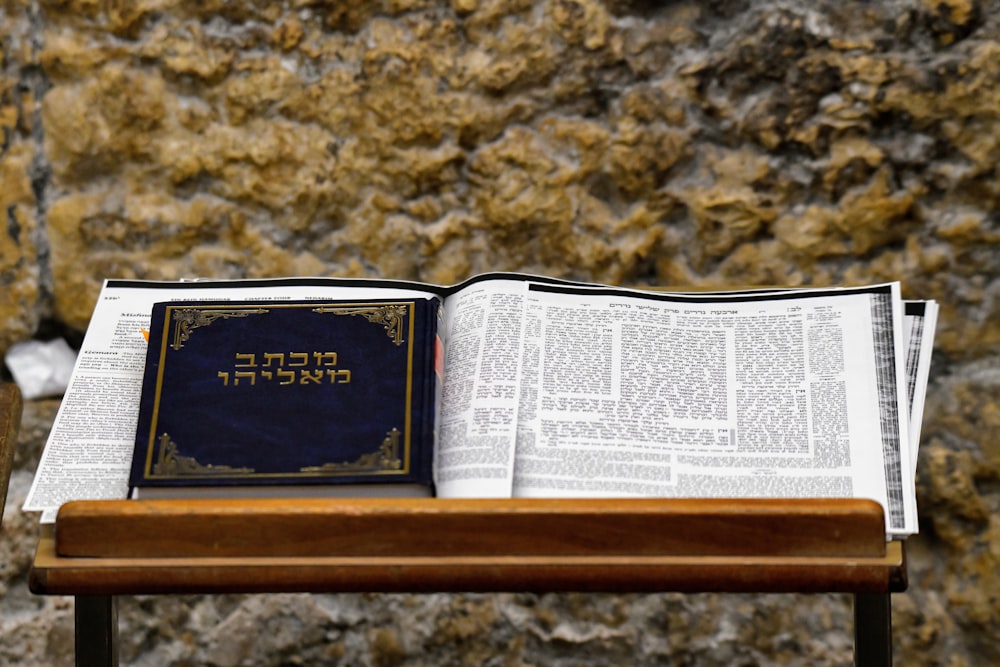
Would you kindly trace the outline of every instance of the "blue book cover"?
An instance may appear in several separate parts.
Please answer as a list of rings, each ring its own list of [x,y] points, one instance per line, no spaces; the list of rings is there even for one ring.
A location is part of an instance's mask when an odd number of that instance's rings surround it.
[[[383,484],[416,484],[431,487],[435,408],[438,299],[349,301],[164,302],[153,307],[130,484],[133,488],[170,487]]]

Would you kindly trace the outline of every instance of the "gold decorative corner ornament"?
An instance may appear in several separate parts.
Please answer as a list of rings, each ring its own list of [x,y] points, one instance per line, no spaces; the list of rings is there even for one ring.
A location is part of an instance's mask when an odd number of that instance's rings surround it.
[[[401,431],[394,427],[386,436],[377,450],[363,455],[353,461],[334,463],[328,463],[318,466],[303,467],[300,472],[315,474],[349,473],[390,472],[402,469],[403,463],[399,456]]]
[[[254,468],[242,467],[234,467],[222,465],[206,465],[199,463],[195,458],[180,455],[176,444],[166,432],[159,437],[159,448],[157,462],[153,465],[152,470],[154,476],[189,476],[239,474],[249,474],[254,472]]]
[[[403,332],[403,324],[408,313],[410,306],[401,304],[392,304],[376,307],[323,307],[315,308],[313,312],[322,313],[330,313],[338,315],[359,315],[364,317],[370,322],[382,325],[390,339],[398,346],[402,345],[404,341]]]
[[[173,340],[170,346],[175,350],[182,349],[184,342],[189,340],[192,330],[210,324],[219,319],[226,319],[236,317],[245,317],[255,314],[266,314],[268,310],[259,308],[237,309],[219,309],[207,310],[196,307],[174,309],[172,313],[173,329]]]

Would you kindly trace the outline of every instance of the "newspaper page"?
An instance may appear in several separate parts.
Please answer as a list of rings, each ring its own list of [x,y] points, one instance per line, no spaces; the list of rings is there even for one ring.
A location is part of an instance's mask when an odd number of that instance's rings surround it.
[[[204,281],[187,282],[107,281],[101,292],[84,339],[70,383],[62,401],[24,506],[24,511],[41,511],[41,523],[54,522],[59,507],[69,500],[126,498],[146,352],[144,330],[148,330],[151,308],[155,302],[177,300],[268,300],[425,298],[430,295],[416,284],[381,281],[291,278],[276,280]]]
[[[636,294],[618,290],[584,290],[548,285],[532,285],[526,308],[523,387],[513,493],[518,496],[817,497],[867,497],[886,507],[887,534],[915,533],[915,501],[909,456],[903,377],[901,324],[902,305],[897,284],[872,288],[729,295]]]

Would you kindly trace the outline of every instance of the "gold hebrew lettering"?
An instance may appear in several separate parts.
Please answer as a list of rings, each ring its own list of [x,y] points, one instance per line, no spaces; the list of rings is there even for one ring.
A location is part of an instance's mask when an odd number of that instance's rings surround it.
[[[235,373],[234,386],[238,386],[240,379],[249,379],[252,386],[255,385],[256,377],[256,373],[253,371],[237,371]]]
[[[265,351],[264,356],[265,362],[264,367],[272,367],[272,361],[276,361],[275,366],[282,367],[284,364],[284,353],[266,353]]]
[[[334,371],[330,370],[326,372],[330,377],[331,383],[350,383],[351,379],[351,370],[344,370]]]
[[[252,368],[256,367],[255,354],[251,353],[235,353],[236,361],[245,360],[245,363],[237,363],[233,365],[238,368]]]
[[[313,354],[316,360],[316,366],[337,366],[337,352],[314,352]]]
[[[222,378],[224,386],[228,386],[229,380],[229,374],[230,373],[221,371],[217,373],[218,378]]]
[[[260,376],[261,374],[262,379],[266,379],[269,380],[273,379],[273,373],[270,371],[260,371]]]
[[[283,380],[279,383],[282,385],[287,385],[294,384],[296,375],[294,371],[285,371],[280,369],[276,372],[279,378],[288,378],[287,382]]]
[[[288,363],[290,367],[302,367],[308,365],[308,353],[303,353],[293,352],[288,354],[292,360]]]
[[[319,370],[314,371],[306,370],[300,370],[300,384],[304,385],[309,383],[320,384],[323,377],[323,371]]]

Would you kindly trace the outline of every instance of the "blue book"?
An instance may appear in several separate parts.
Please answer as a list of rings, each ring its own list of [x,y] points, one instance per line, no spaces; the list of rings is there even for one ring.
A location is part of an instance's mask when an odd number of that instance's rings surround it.
[[[439,299],[361,301],[194,301],[157,303],[153,307],[130,484],[133,497],[312,495],[433,495],[432,462],[437,383]]]

